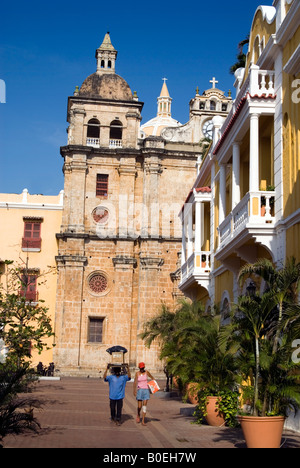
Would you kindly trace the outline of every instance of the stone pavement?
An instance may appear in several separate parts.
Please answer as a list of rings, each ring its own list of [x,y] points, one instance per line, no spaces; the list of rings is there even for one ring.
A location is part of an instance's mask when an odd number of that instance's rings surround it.
[[[69,448],[158,449],[162,450],[179,449],[220,448],[246,448],[241,430],[224,427],[216,428],[205,425],[199,426],[192,423],[193,419],[192,415],[193,405],[183,402],[178,398],[166,398],[163,392],[152,395],[149,403],[147,412],[148,422],[145,427],[135,422],[136,412],[136,401],[133,395],[133,382],[128,382],[126,388],[126,396],[124,402],[122,424],[118,427],[110,421],[108,390],[108,384],[101,379],[83,378],[61,378],[61,380],[39,381],[33,395],[43,401],[43,407],[35,413],[42,427],[41,431],[38,435],[30,433],[14,436],[7,436],[4,440],[4,448]],[[300,434],[292,432],[285,432],[282,443],[284,448],[300,448]],[[158,383],[163,387],[166,382],[162,381]]]

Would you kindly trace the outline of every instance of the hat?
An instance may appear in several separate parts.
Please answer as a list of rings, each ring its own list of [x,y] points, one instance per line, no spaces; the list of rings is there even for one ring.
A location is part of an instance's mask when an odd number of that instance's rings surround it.
[[[140,362],[138,366],[140,368],[145,368],[145,366],[144,362]]]

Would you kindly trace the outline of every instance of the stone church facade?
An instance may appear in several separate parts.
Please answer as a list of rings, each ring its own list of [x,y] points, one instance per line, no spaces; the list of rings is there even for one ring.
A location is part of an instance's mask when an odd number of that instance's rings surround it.
[[[64,190],[64,208],[60,232],[56,235],[58,242],[58,278],[55,323],[56,344],[53,357],[56,367],[62,375],[96,375],[105,368],[110,356],[105,351],[114,344],[127,348],[126,361],[134,368],[142,360],[153,373],[162,370],[157,347],[146,348],[139,336],[145,322],[158,313],[162,302],[174,309],[181,294],[177,286],[180,280],[180,261],[182,230],[178,215],[186,197],[187,187],[191,187],[197,173],[197,162],[201,156],[201,132],[195,132],[196,138],[190,136],[187,142],[177,142],[172,131],[172,138],[142,134],[140,127],[143,104],[125,81],[114,71],[117,53],[112,44],[108,33],[102,44],[96,51],[97,71],[87,78],[68,100],[68,144],[61,148],[65,181]],[[202,115],[206,112],[208,121],[213,113],[202,108]]]

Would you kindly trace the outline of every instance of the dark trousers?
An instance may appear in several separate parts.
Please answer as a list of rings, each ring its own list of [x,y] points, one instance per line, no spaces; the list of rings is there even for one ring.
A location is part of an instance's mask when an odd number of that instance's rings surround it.
[[[116,400],[110,399],[110,406],[111,416],[112,420],[120,421],[121,420],[121,416],[123,404],[123,399]]]

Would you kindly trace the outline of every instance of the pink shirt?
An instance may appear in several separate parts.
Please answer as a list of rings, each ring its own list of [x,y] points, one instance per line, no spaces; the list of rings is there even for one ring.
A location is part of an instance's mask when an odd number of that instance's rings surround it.
[[[138,388],[144,389],[148,389],[147,380],[147,373],[145,372],[142,374],[138,375]]]

